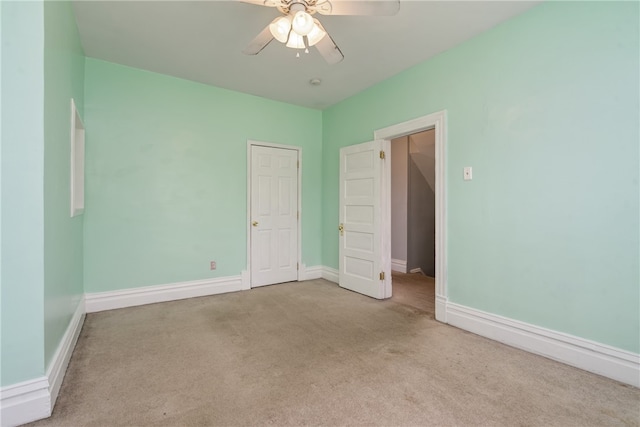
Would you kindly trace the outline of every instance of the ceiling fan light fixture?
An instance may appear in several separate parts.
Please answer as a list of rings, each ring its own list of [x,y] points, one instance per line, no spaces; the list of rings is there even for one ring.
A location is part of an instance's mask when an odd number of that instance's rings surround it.
[[[298,35],[295,31],[291,31],[289,38],[286,44],[286,47],[297,49],[303,49],[306,47],[304,41],[304,37],[300,35]]]
[[[286,16],[280,16],[273,20],[269,26],[269,29],[274,38],[282,43],[286,43],[288,38],[291,30],[291,19],[288,15]]]
[[[313,46],[323,39],[327,34],[318,20],[314,18],[314,24],[312,29],[307,36],[308,40],[309,46]]]
[[[302,10],[298,10],[294,15],[292,21],[292,27],[294,32],[301,36],[305,36],[309,34],[312,30],[314,26],[314,20],[308,12]]]

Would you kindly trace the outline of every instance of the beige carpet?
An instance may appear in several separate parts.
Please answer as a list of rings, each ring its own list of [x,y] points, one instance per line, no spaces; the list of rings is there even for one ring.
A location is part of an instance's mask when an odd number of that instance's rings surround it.
[[[428,313],[393,301],[377,301],[339,288],[329,282],[317,280],[300,283],[290,283],[242,292],[111,311],[88,315],[52,416],[34,425],[77,426],[121,426],[154,425],[186,426],[285,425],[373,425],[398,426],[438,425],[521,426],[591,426],[640,424],[640,390],[432,321]]]

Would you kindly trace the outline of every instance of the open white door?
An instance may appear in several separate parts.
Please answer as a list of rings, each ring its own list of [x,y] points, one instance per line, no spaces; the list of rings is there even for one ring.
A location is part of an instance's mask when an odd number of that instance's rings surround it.
[[[298,279],[298,268],[297,264],[298,245],[298,150],[251,145],[251,180],[250,197],[251,225],[250,240],[251,262],[251,287],[294,281]]]
[[[381,223],[384,212],[382,208],[382,194],[381,169],[384,163],[383,141],[375,141],[346,147],[340,149],[340,164],[339,265],[339,286],[379,299],[390,296],[385,294],[385,288],[390,272],[385,270],[385,264],[383,260]]]

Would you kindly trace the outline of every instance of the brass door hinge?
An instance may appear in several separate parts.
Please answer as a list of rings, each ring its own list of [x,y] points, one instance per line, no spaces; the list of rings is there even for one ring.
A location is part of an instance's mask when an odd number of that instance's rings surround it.
[[[385,159],[385,153],[382,149],[380,152],[380,159]]]
[[[385,280],[385,274],[384,272],[380,272],[380,276],[379,274],[380,280]]]

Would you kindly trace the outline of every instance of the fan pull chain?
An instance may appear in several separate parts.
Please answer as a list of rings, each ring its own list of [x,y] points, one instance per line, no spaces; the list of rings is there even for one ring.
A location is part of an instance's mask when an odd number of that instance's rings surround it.
[[[305,50],[305,54],[307,54],[309,53],[308,44],[308,40],[307,36],[303,36],[303,43]],[[300,58],[300,55],[299,50],[296,54],[296,58]]]

